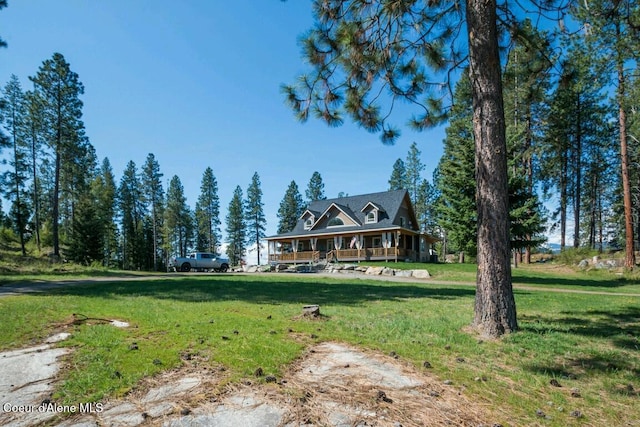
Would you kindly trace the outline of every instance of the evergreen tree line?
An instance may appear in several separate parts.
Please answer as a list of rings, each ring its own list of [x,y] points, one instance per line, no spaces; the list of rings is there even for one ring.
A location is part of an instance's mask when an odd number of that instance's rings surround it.
[[[134,270],[163,270],[170,255],[184,255],[191,250],[218,252],[222,244],[220,210],[217,181],[211,168],[204,170],[198,199],[194,211],[187,205],[180,177],[173,176],[165,193],[159,164],[151,152],[141,169],[130,160],[118,184],[107,157],[100,163],[84,129],[81,96],[85,91],[82,83],[61,54],[55,53],[51,59],[45,60],[35,75],[29,77],[33,89],[24,91],[17,76],[12,75],[2,90],[0,123],[4,131],[0,133],[6,164],[1,176],[0,189],[10,204],[9,211],[1,214],[5,240],[18,240],[23,256],[27,254],[27,247],[38,253],[50,250],[53,257],[73,260],[85,264],[97,263],[105,266]],[[227,231],[232,260],[236,261],[248,243],[244,238],[256,241],[264,237],[265,223],[259,177],[256,172],[247,191],[248,198],[242,201],[242,191],[238,188],[230,205],[227,220]]]
[[[24,91],[17,76],[13,75],[2,90],[0,117],[0,140],[7,165],[1,176],[0,190],[10,205],[9,211],[0,214],[5,242],[18,240],[21,253],[50,251],[52,256],[71,260],[84,264],[97,264],[113,268],[160,271],[165,270],[170,256],[184,256],[192,250],[219,253],[224,242],[232,265],[238,265],[251,246],[255,246],[258,259],[262,258],[260,242],[265,238],[266,223],[259,173],[254,173],[244,198],[242,187],[236,186],[225,217],[226,239],[222,240],[221,209],[216,178],[211,167],[204,170],[195,209],[189,208],[180,178],[173,175],[166,190],[163,186],[163,174],[153,153],[149,153],[141,169],[133,161],[129,161],[118,183],[108,158],[99,162],[94,149],[85,133],[80,96],[84,93],[84,87],[63,56],[57,53],[45,61],[35,75],[29,77],[33,89]],[[303,208],[301,196],[294,196],[295,209],[287,211],[286,203],[290,201],[289,195],[297,192],[297,186],[292,181],[279,212],[280,231],[295,224]],[[324,198],[322,178],[318,172],[313,173],[306,193],[309,200]]]

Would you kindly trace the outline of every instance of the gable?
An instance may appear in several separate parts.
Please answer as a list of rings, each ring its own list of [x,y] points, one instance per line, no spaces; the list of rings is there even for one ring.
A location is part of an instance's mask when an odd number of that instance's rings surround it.
[[[341,206],[333,202],[322,214],[312,229],[327,228],[349,226],[359,226],[361,225],[347,206]]]

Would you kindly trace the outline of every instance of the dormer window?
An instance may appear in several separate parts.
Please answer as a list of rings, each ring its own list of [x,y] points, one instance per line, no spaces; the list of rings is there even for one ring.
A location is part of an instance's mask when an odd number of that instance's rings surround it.
[[[313,218],[307,218],[304,222],[304,230],[310,230],[312,227],[314,222]]]
[[[343,220],[338,217],[333,217],[335,218],[332,218],[328,221],[327,226],[328,227],[343,226],[344,224]]]
[[[368,212],[365,218],[365,223],[369,224],[372,223],[376,223],[377,221],[377,216],[375,211]]]

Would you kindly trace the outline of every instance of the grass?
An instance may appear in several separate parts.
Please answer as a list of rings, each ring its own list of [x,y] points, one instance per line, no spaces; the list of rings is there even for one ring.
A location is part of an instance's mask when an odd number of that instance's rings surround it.
[[[92,401],[111,396],[122,396],[144,377],[181,365],[185,357],[197,357],[214,367],[225,367],[226,383],[251,378],[259,366],[268,374],[281,375],[309,344],[327,340],[341,341],[387,353],[392,352],[420,367],[425,360],[431,362],[433,373],[466,388],[465,394],[473,396],[501,414],[503,425],[633,425],[640,410],[638,395],[640,368],[640,297],[549,292],[515,288],[521,331],[496,341],[483,341],[465,330],[472,320],[474,287],[455,284],[407,283],[279,275],[167,275],[165,279],[95,283],[54,289],[41,294],[0,298],[0,349],[10,349],[37,342],[64,326],[74,334],[63,345],[74,348],[66,375],[54,398],[62,402]],[[554,279],[553,273],[529,269],[516,279],[542,289],[551,286],[577,290],[617,291],[638,289],[631,281],[610,282],[610,277],[565,271]],[[303,304],[319,303],[326,320],[320,322],[298,318]],[[132,328],[120,329],[104,324],[98,319],[120,319],[131,323]],[[541,421],[534,413],[540,408],[552,418]],[[580,420],[570,416],[571,410],[580,410],[584,415]],[[580,399],[570,396],[571,388],[580,389]],[[469,274],[465,266],[451,277]],[[562,383],[560,388],[549,385],[552,378]]]
[[[640,294],[640,275],[639,271],[627,272],[621,270],[612,271],[605,269],[580,269],[576,267],[568,267],[562,263],[538,263],[512,268],[513,284],[522,286],[598,292]],[[390,262],[372,264],[397,269],[407,270],[414,269],[427,269],[434,280],[440,281],[474,284],[476,280],[476,273],[477,269],[475,264],[417,263],[408,263],[402,262],[396,263]]]

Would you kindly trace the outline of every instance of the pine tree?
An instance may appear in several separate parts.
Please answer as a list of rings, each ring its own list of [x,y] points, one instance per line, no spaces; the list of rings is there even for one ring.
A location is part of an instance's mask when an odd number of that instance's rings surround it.
[[[79,157],[75,150],[86,142],[84,134],[84,125],[82,121],[82,103],[79,97],[84,93],[84,88],[76,73],[70,70],[70,66],[60,53],[55,53],[51,59],[44,61],[36,75],[30,78],[40,98],[44,123],[43,129],[47,129],[45,138],[46,144],[54,151],[54,175],[52,200],[52,224],[53,252],[56,257],[60,257],[60,239],[59,230],[61,193],[65,179],[70,182],[74,175],[68,176],[78,170],[72,167],[75,159]]]
[[[247,199],[245,205],[245,211],[247,231],[247,243],[250,245],[255,243],[256,247],[258,264],[260,264],[260,250],[261,240],[265,238],[266,220],[263,209],[262,194],[260,179],[256,171],[252,177],[252,181],[247,190]]]
[[[161,179],[163,175],[160,171],[160,166],[152,153],[149,153],[142,171],[142,176],[143,194],[150,213],[150,219],[152,234],[153,270],[158,272],[158,261],[159,249],[161,246],[161,234],[164,209],[164,191]]]
[[[401,159],[397,159],[394,164],[389,182],[389,190],[399,190],[406,189],[407,178],[406,177],[406,169],[404,161]]]
[[[144,255],[143,250],[144,245],[143,222],[145,211],[142,186],[137,171],[137,167],[133,161],[129,161],[126,167],[118,189],[118,204],[121,221],[122,243],[122,253],[123,268],[129,270],[136,270],[142,268]]]
[[[296,182],[292,180],[279,206],[278,215],[279,220],[277,232],[279,234],[285,233],[291,231],[295,228],[296,224],[304,209],[304,203],[298,189]]]
[[[446,232],[446,241],[445,250],[452,251],[460,251],[474,257],[477,253],[477,210],[475,202],[476,185],[474,172],[473,135],[472,119],[473,113],[471,102],[471,88],[469,79],[465,72],[456,86],[454,94],[454,101],[444,143],[444,152],[438,166],[438,178],[436,184],[439,194],[435,209],[439,224]]]
[[[209,166],[205,171],[202,178],[200,190],[200,194],[197,201],[195,211],[197,227],[197,246],[199,250],[210,252],[217,253],[221,241],[220,224],[220,207],[217,181],[212,170]]]
[[[68,247],[66,254],[69,258],[81,264],[88,265],[95,261],[100,261],[103,259],[104,239],[105,239],[103,219],[98,211],[98,205],[95,200],[92,193],[85,193],[79,197],[73,218]]]
[[[116,267],[115,261],[117,256],[118,246],[117,242],[118,232],[115,222],[115,212],[117,203],[116,198],[116,189],[115,178],[108,158],[104,158],[99,171],[91,186],[91,192],[95,201],[96,209],[99,220],[99,228],[102,239],[101,257],[99,258],[105,267]]]
[[[417,145],[414,141],[410,147],[406,160],[405,177],[406,181],[405,188],[408,190],[410,198],[414,207],[415,214],[419,222],[419,227],[423,222],[427,222],[426,216],[428,211],[427,200],[429,188],[428,181],[422,178],[422,172],[427,168],[420,159],[421,151],[417,149]],[[424,193],[421,194],[421,188]]]
[[[580,235],[582,202],[586,156],[585,152],[589,151],[592,144],[598,144],[606,115],[602,107],[602,86],[598,82],[598,72],[594,67],[587,50],[579,42],[567,49],[567,58],[562,64],[562,72],[559,84],[551,96],[550,111],[541,161],[541,168],[545,186],[549,190],[554,189],[559,197],[559,209],[554,214],[556,220],[553,226],[560,229],[561,249],[565,248],[566,231],[569,223],[568,214],[573,211],[573,247],[580,247]]]
[[[19,238],[22,255],[26,257],[25,236],[27,230],[28,218],[30,213],[29,196],[27,189],[27,183],[29,175],[28,152],[25,137],[25,125],[26,114],[24,94],[17,76],[12,75],[2,92],[3,97],[0,101],[2,108],[0,112],[4,117],[5,127],[9,134],[8,138],[13,151],[9,161],[10,169],[3,174],[3,193],[12,203],[10,214],[15,230]]]
[[[532,246],[536,246],[540,239],[538,226],[528,230],[524,225],[542,224],[546,219],[541,217],[540,202],[534,187],[535,180],[534,171],[539,170],[536,154],[540,152],[543,129],[542,124],[547,122],[548,110],[546,101],[548,92],[552,53],[548,47],[550,43],[546,33],[537,31],[527,18],[520,28],[520,35],[515,41],[515,45],[509,53],[504,75],[504,91],[507,140],[509,161],[510,215],[512,232],[516,232],[515,224],[519,224],[518,232],[526,233],[511,239],[516,261],[520,262],[521,250],[524,249],[524,262],[530,263]],[[527,194],[532,200],[520,199]],[[519,216],[514,218],[516,211]],[[534,233],[528,236],[527,232]]]
[[[41,204],[43,189],[41,183],[41,174],[39,170],[46,159],[40,159],[39,157],[42,151],[44,136],[44,128],[45,124],[41,106],[42,100],[37,91],[27,91],[25,95],[26,110],[25,117],[25,139],[27,140],[30,171],[31,189],[32,198],[31,202],[33,210],[33,226],[35,234],[37,248],[40,252],[42,246],[41,235]]]
[[[246,231],[246,226],[244,218],[243,199],[243,195],[241,187],[237,186],[234,192],[228,208],[228,214],[226,218],[227,245],[227,254],[232,265],[238,265],[241,261],[245,253]]]
[[[180,256],[186,256],[188,250],[191,246],[194,232],[194,219],[186,202],[186,198],[184,194],[184,188],[178,176],[174,175],[170,181],[167,192],[164,225],[168,252],[172,253],[176,253]]]
[[[307,189],[305,193],[307,199],[307,203],[319,200],[325,200],[326,198],[324,191],[324,184],[321,176],[319,172],[315,171],[312,175],[308,184]]]
[[[426,167],[422,162],[420,158],[422,152],[417,148],[417,144],[413,142],[410,147],[405,163],[405,175],[406,183],[405,187],[408,191],[413,204],[415,203],[418,197],[418,193],[422,177],[422,173]]]

